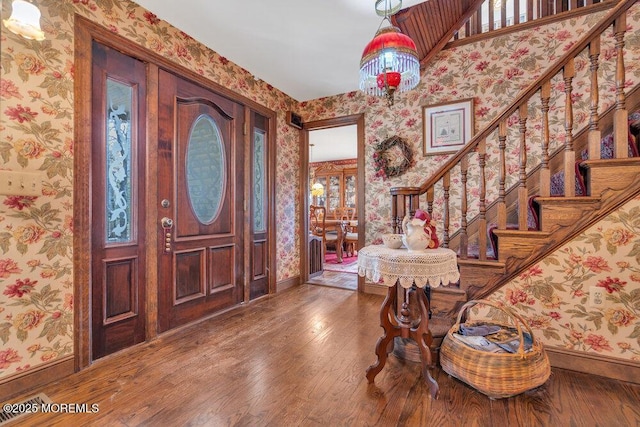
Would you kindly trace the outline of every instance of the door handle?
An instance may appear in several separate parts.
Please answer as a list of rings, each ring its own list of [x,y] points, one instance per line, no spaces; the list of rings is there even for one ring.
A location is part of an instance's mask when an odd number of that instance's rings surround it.
[[[167,217],[163,217],[161,220],[161,225],[163,229],[167,230],[172,228],[173,226],[173,221],[172,219]]]
[[[173,220],[167,217],[163,217],[160,221],[162,227],[164,231],[164,236],[165,240],[164,251],[166,253],[170,253],[172,248],[172,238],[171,229],[173,226]]]

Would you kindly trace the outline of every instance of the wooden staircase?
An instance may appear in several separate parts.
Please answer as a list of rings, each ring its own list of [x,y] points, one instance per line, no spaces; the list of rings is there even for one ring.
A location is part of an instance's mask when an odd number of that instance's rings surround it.
[[[461,277],[458,284],[431,289],[431,307],[433,315],[430,326],[434,335],[434,348],[438,347],[442,337],[453,323],[460,306],[470,299],[485,298],[568,241],[640,193],[640,157],[628,157],[628,113],[626,106],[640,107],[640,88],[625,92],[624,41],[627,11],[636,1],[628,0],[619,3],[590,31],[513,102],[421,186],[391,188],[393,232],[400,232],[403,216],[414,213],[422,202],[430,213],[439,210],[443,213],[444,235],[442,245],[458,251]],[[616,56],[609,60],[615,61],[616,94],[614,104],[604,112],[599,113],[598,72],[601,36],[612,27],[615,35]],[[586,49],[591,64],[589,75],[591,90],[589,122],[581,131],[574,134],[574,118],[572,94],[575,72],[574,60]],[[552,79],[559,74],[564,82],[564,108],[560,122],[564,123],[564,144],[551,154],[549,149],[550,135],[549,107]],[[527,123],[530,109],[538,108],[542,130],[540,159],[536,166],[527,171]],[[565,186],[563,195],[551,196],[551,177],[560,171],[565,183],[576,181],[576,155],[584,149],[588,150],[589,158],[579,164],[586,170],[587,195],[577,195],[573,185]],[[485,166],[488,143],[499,146],[500,168],[495,200],[487,204],[487,184]],[[511,188],[506,188],[507,142],[519,143],[518,180]],[[477,161],[479,199],[477,213],[470,214],[468,197],[470,181],[467,177],[471,161]],[[600,142],[607,131],[613,132],[614,159],[600,159]],[[492,253],[487,229],[491,224],[498,243],[496,253]],[[536,207],[537,229],[530,229],[531,206]],[[458,213],[460,226],[457,230],[450,229],[451,218]],[[438,206],[433,205],[439,192],[444,203]],[[459,182],[461,187],[451,192],[452,182]],[[453,200],[452,194],[461,194],[460,200]],[[452,179],[457,170],[462,179]],[[508,120],[515,114],[518,120]],[[495,135],[498,141],[490,140]]]
[[[540,230],[495,230],[499,243],[497,261],[480,261],[473,259],[459,260],[461,275],[460,289],[465,291],[465,297],[457,302],[465,302],[467,298],[484,298],[500,286],[518,275],[525,269],[551,253],[560,246],[640,193],[640,158],[608,160],[592,160],[584,163],[593,172],[589,180],[594,195],[578,197],[535,197],[535,201],[540,207]],[[457,306],[445,308],[457,312]]]
[[[591,160],[583,162],[583,166],[588,169],[588,180],[591,190],[589,196],[559,197],[532,197],[538,206],[539,230],[520,230],[506,229],[493,231],[498,237],[499,243],[496,260],[481,261],[471,258],[459,260],[461,279],[458,289],[458,297],[454,304],[441,304],[440,312],[447,315],[456,314],[459,303],[464,303],[468,299],[484,298],[503,284],[517,276],[524,270],[550,253],[640,193],[640,157],[621,159]],[[434,289],[434,297],[437,305],[437,289]]]

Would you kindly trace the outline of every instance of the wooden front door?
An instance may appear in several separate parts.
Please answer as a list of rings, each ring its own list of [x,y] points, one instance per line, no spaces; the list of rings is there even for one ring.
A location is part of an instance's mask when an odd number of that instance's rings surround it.
[[[156,337],[158,333],[207,316],[274,290],[275,213],[270,201],[274,199],[275,133],[276,114],[223,88],[144,49],[138,49],[127,40],[78,16],[76,20],[76,94],[74,180],[74,286],[76,366],[83,368],[100,357]],[[97,40],[109,40],[109,48]]]
[[[159,242],[158,311],[159,332],[202,318],[206,315],[241,302],[243,298],[243,247],[244,173],[243,118],[244,110],[242,106],[209,90],[161,69],[159,76],[158,185],[158,222]]]
[[[93,62],[92,71],[92,119],[91,156],[92,168],[91,191],[92,196],[91,211],[92,222],[91,235],[91,281],[92,358],[96,359],[145,340],[145,292],[146,278],[144,238],[144,204],[139,202],[145,199],[145,170],[146,68],[144,63],[94,42],[92,49]]]

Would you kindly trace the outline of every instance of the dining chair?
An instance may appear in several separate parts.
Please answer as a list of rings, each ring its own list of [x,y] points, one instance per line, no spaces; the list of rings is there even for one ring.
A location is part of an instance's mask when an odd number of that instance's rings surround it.
[[[340,220],[347,221],[348,223],[344,237],[345,250],[346,256],[350,257],[356,255],[358,248],[358,236],[356,218],[356,208],[352,207],[342,207],[335,210]]]
[[[337,251],[337,245],[338,235],[337,231],[332,230],[328,230],[325,224],[326,218],[326,208],[323,206],[318,206],[310,205],[310,216],[309,220],[310,232],[311,234],[322,238],[323,248],[323,252],[322,256],[324,261],[326,254],[328,245],[335,246]]]

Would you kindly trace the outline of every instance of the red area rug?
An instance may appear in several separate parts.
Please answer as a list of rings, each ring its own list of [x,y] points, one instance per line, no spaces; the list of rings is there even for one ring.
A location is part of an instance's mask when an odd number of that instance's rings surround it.
[[[336,254],[330,252],[325,255],[325,261],[323,266],[324,270],[331,271],[345,272],[352,273],[357,273],[357,256],[349,257],[343,257],[343,262],[338,264]]]
[[[325,263],[332,264],[339,264],[337,260],[337,256],[335,252],[327,252],[325,255]],[[343,256],[343,260],[342,264],[350,264],[356,262],[357,262],[357,256],[347,257],[348,256]]]

